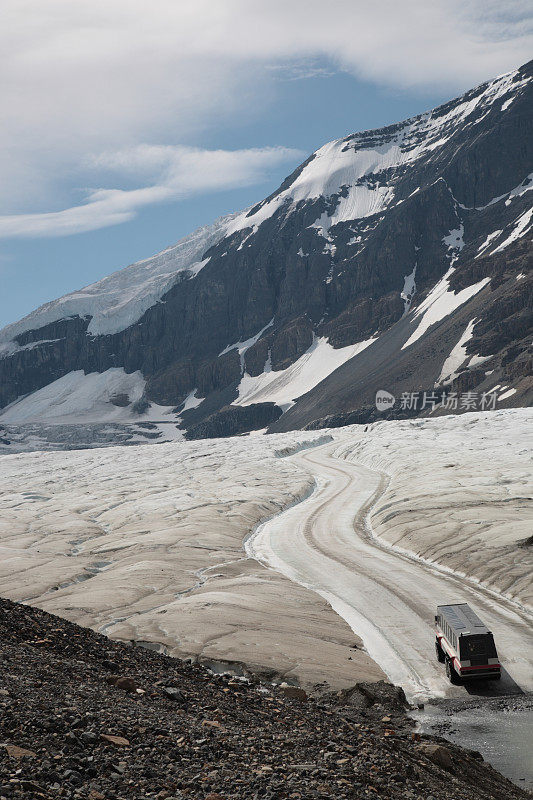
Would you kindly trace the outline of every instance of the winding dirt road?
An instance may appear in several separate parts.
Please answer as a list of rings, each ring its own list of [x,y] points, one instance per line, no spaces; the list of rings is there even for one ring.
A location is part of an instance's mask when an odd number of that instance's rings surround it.
[[[377,472],[333,457],[331,444],[291,456],[314,475],[317,488],[308,498],[258,527],[245,545],[248,555],[321,595],[363,640],[367,651],[394,683],[402,685],[411,700],[424,700],[431,697],[463,695],[467,692],[491,695],[533,690],[533,638],[531,617],[518,606],[475,583],[397,552],[374,538],[367,524],[368,512],[385,488],[385,478]],[[443,665],[435,661],[433,619],[437,603],[468,602],[493,631],[504,670],[501,681],[452,687],[446,679]]]

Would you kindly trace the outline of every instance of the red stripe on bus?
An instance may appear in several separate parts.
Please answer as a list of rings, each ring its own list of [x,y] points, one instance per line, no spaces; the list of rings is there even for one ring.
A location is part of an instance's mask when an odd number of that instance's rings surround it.
[[[481,669],[485,670],[489,669],[500,669],[502,665],[498,664],[485,664],[487,665],[472,666],[459,668],[463,671],[479,670]]]

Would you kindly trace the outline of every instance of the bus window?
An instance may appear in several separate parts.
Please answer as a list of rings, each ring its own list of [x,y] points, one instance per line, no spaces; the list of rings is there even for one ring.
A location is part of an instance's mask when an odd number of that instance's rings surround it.
[[[486,650],[485,643],[483,640],[467,639],[464,644],[465,644],[465,654],[472,655],[481,655],[485,654]]]
[[[491,634],[485,635],[475,635],[467,637],[462,637],[461,642],[461,655],[466,659],[477,656],[497,657],[495,645]]]

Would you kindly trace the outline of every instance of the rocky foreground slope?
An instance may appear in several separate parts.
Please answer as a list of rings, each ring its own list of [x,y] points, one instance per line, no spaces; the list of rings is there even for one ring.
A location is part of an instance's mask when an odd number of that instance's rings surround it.
[[[89,800],[129,800],[135,798],[205,800],[311,798],[425,798],[431,800],[521,800],[530,796],[484,763],[479,754],[432,737],[413,734],[401,691],[387,684],[358,685],[343,694],[308,698],[297,689],[281,688],[211,674],[201,667],[122,644],[35,609],[0,599],[0,798],[81,798]]]

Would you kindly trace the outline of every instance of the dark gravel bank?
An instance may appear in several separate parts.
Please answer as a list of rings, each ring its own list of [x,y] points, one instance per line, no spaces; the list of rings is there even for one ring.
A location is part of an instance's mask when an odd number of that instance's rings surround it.
[[[347,798],[374,798],[439,800],[518,799],[530,797],[482,761],[480,755],[434,737],[413,734],[401,691],[387,684],[363,684],[344,694],[307,698],[299,692],[210,674],[205,669],[139,648],[124,645],[40,611],[0,599],[0,798],[80,798],[84,800],[129,800],[135,798],[184,798],[191,800]]]

